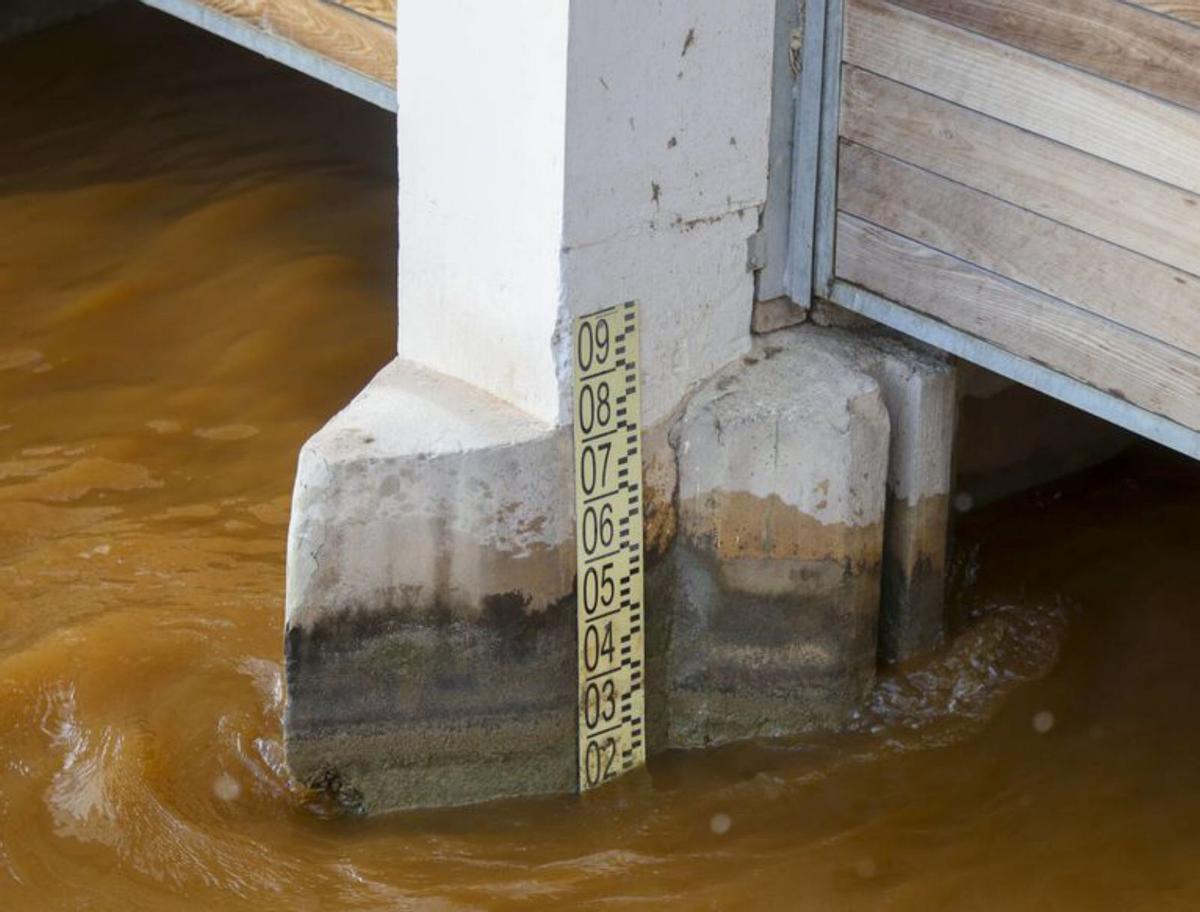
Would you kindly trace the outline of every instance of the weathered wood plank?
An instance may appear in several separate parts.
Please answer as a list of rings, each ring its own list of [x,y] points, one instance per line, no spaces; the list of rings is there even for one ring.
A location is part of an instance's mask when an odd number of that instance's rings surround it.
[[[1129,86],[1200,111],[1200,30],[1117,0],[966,0],[893,0],[897,5]]]
[[[900,305],[862,287],[843,281],[833,283],[830,300],[844,308],[980,366],[1177,451],[1200,461],[1200,433],[1174,421],[1030,360],[1019,357],[989,342],[937,319]]]
[[[1200,430],[1200,359],[1063,302],[844,213],[839,215],[836,259],[838,276],[1002,348],[1017,356],[1038,363],[1195,430]]]
[[[1167,185],[862,70],[847,67],[843,80],[843,107],[839,126],[845,137],[1016,204],[1199,276],[1200,270],[1200,196]]]
[[[853,143],[845,143],[841,155],[839,206],[845,212],[1011,279],[1200,356],[1200,279],[1089,235]]]
[[[850,63],[1199,194],[1200,190],[1200,114],[1146,95],[879,0],[849,0],[844,58]]]
[[[1200,0],[1128,0],[1130,3],[1185,22],[1200,26]]]
[[[394,86],[396,66],[395,32],[385,25],[368,21],[350,10],[319,0],[201,0],[201,4],[216,12],[240,21],[261,31],[301,46],[387,86]]]
[[[325,0],[330,3],[345,7],[374,20],[385,23],[394,28],[396,21],[396,0]]]

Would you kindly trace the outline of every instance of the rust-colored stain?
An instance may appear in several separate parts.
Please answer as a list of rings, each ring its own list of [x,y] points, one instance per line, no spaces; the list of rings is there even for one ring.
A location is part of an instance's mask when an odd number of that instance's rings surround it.
[[[690,541],[707,549],[722,559],[753,558],[851,561],[855,563],[874,563],[880,560],[882,551],[882,524],[877,523],[859,526],[842,523],[823,523],[774,495],[764,498],[742,491],[726,492],[714,491],[685,500],[680,506],[683,527]]]

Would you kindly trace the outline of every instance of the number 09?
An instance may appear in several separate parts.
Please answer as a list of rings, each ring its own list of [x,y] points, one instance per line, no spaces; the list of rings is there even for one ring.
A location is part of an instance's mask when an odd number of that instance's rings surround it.
[[[578,366],[585,374],[595,367],[603,367],[608,360],[610,347],[610,329],[606,320],[602,319],[594,321],[586,320],[580,323],[576,343],[576,353]]]

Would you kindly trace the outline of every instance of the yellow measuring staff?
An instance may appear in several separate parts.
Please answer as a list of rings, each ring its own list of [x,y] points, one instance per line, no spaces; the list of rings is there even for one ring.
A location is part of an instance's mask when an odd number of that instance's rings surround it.
[[[590,790],[645,762],[642,474],[640,447],[640,423],[638,313],[635,301],[576,318],[574,325],[574,437],[576,510],[579,707],[579,791]]]

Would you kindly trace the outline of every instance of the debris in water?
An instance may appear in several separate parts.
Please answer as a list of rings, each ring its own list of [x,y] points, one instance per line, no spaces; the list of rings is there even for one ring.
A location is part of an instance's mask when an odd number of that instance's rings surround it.
[[[214,793],[218,799],[227,802],[231,802],[240,797],[241,788],[237,781],[228,773],[222,773],[214,780],[213,787]]]
[[[1055,724],[1055,718],[1053,713],[1047,710],[1043,710],[1036,713],[1033,717],[1032,723],[1035,731],[1039,734],[1046,734],[1051,731]]]

